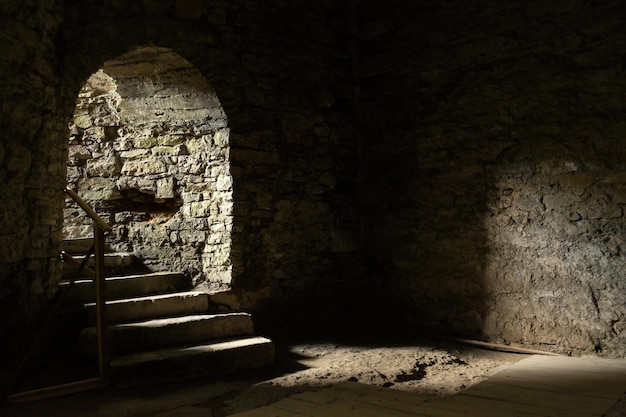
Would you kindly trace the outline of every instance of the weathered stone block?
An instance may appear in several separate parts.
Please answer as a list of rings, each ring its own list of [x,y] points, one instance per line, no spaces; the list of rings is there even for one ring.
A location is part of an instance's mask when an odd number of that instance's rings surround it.
[[[543,196],[542,200],[545,207],[547,211],[556,210],[562,209],[570,206],[575,202],[574,198],[570,195],[565,194],[561,193],[562,194],[550,194]]]
[[[127,159],[132,159],[148,155],[151,151],[148,149],[134,149],[128,148],[131,149],[120,153],[120,157]]]
[[[140,192],[147,194],[154,195],[156,192],[157,185],[155,180],[143,177],[136,178],[135,187],[132,188],[138,188]]]
[[[176,146],[156,146],[151,149],[153,155],[157,156],[164,155],[170,155],[168,156],[186,154],[188,153],[184,145],[178,145]]]
[[[157,145],[159,140],[155,137],[150,136],[148,137],[139,137],[134,139],[134,146],[138,148],[152,148],[152,147]]]
[[[84,130],[82,140],[84,142],[94,141],[98,141],[107,140],[104,127],[100,126],[93,126]]]
[[[196,202],[192,202],[189,207],[191,208],[189,213],[191,217],[204,217],[213,216],[217,214],[218,210],[216,202],[212,201],[200,201]]]
[[[609,219],[622,217],[622,208],[613,202],[609,196],[609,195],[603,192],[597,192],[592,194],[589,199],[585,200],[585,204],[580,207],[578,211],[585,219]]]
[[[113,154],[95,159],[91,159],[87,161],[87,174],[91,176],[111,177],[120,173],[121,169],[121,163],[117,156]]]
[[[213,142],[215,146],[220,147],[227,147],[229,144],[229,130],[227,129],[220,129],[214,134],[213,138]]]
[[[167,168],[166,164],[162,161],[157,159],[147,158],[136,160],[131,160],[125,161],[122,167],[121,174],[138,176],[145,175],[152,175],[159,174],[167,172]]]
[[[185,136],[183,135],[160,135],[162,136],[157,136],[156,140],[157,138],[156,144],[162,146],[167,146],[172,147],[178,145],[184,144],[185,140]]]
[[[218,203],[218,205],[219,213],[223,215],[228,216],[232,215],[233,209],[233,202],[228,200],[223,200]]]
[[[174,178],[168,177],[169,178],[158,179],[156,182],[156,192],[155,197],[161,199],[169,199],[175,197],[175,185]]]
[[[232,178],[228,175],[221,175],[217,177],[216,186],[216,190],[219,191],[228,191],[232,189]]]
[[[127,211],[122,211],[124,212],[119,212],[114,215],[115,223],[123,224],[127,224],[132,222],[136,222],[145,221],[149,219],[149,215],[146,213]]]
[[[94,125],[91,117],[87,114],[81,114],[76,116],[75,116],[73,120],[75,125],[79,128],[82,129],[86,129]]]
[[[178,164],[178,168],[179,172],[183,174],[193,175],[204,174],[206,167],[206,163],[203,159],[196,155],[192,155],[188,157],[185,156],[179,157]]]
[[[78,194],[84,199],[90,201],[104,201],[119,199],[121,196],[118,189],[117,189],[115,181],[107,178],[86,178],[79,181],[78,190]]]
[[[85,160],[91,158],[91,153],[88,148],[83,145],[70,145],[69,148],[69,152],[68,157],[71,158],[75,158],[81,160]]]
[[[205,151],[207,148],[207,137],[206,135],[201,138],[190,138],[185,141],[185,145],[187,149],[190,154],[193,154],[200,151]]]
[[[203,262],[206,265],[226,265],[230,264],[230,252],[229,248],[221,245],[214,246],[208,246],[205,248],[205,252],[202,256]]]

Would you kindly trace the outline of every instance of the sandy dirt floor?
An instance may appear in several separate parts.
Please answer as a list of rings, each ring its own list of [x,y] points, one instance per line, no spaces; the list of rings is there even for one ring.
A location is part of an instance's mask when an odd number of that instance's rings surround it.
[[[318,390],[343,381],[353,381],[393,389],[435,396],[448,396],[476,384],[501,369],[526,357],[522,355],[474,348],[449,342],[422,342],[413,344],[369,346],[352,344],[319,343],[294,343],[278,346],[276,365],[264,369],[249,371],[230,376],[179,380],[144,381],[140,383],[118,383],[104,390],[79,394],[27,404],[0,407],[0,415],[4,417],[58,416],[139,417],[221,417],[273,403],[285,397],[301,392]]]
[[[483,380],[497,371],[526,357],[522,355],[478,349],[450,344],[446,348],[426,345],[365,347],[330,344],[301,344],[291,346],[288,353],[300,358],[296,361],[304,366],[302,370],[276,377],[248,387],[233,398],[225,401],[214,407],[215,417],[222,416],[271,403],[294,393],[310,390],[318,390],[340,382],[351,381],[393,389],[435,396],[448,396],[467,388]]]

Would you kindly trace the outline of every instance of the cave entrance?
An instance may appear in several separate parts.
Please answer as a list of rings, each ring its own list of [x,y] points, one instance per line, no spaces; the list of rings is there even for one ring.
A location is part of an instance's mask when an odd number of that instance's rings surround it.
[[[190,63],[171,49],[146,45],[107,62],[85,82],[77,98],[75,112],[69,124],[69,150],[67,166],[67,183],[113,226],[114,232],[108,243],[112,250],[130,252],[151,271],[172,270],[184,272],[192,278],[195,286],[211,290],[230,288],[232,268],[230,259],[233,201],[229,157],[229,132],[226,115],[214,89],[202,74]],[[67,200],[64,215],[64,239],[91,236],[91,222],[71,200]]]

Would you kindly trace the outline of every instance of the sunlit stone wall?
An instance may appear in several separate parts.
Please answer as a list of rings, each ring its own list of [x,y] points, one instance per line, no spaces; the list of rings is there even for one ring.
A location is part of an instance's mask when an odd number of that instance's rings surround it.
[[[595,352],[616,356],[624,356],[626,316],[626,218],[626,118],[626,78],[622,57],[626,42],[618,5],[528,1],[497,2],[477,1],[379,3],[365,0],[362,4],[360,72],[362,95],[361,120],[364,148],[367,242],[371,270],[410,325],[431,333],[484,338],[496,342],[524,344],[565,353]]]
[[[108,242],[113,250],[131,252],[146,269],[181,271],[192,277],[195,284],[211,289],[227,288],[230,284],[232,267],[230,257],[233,201],[229,159],[229,133],[227,119],[215,91],[191,64],[169,49],[144,46],[107,63],[89,79],[79,94],[73,120],[70,125],[68,171],[68,183],[113,226],[113,233]],[[71,199],[67,199],[64,229],[66,237],[91,237],[91,222]]]
[[[353,77],[349,49],[350,17],[347,4],[322,1],[200,1],[26,1],[0,3],[1,88],[0,141],[1,212],[0,289],[0,337],[11,354],[2,355],[15,365],[56,294],[60,273],[59,255],[64,221],[64,188],[68,174],[82,195],[100,190],[109,194],[105,199],[90,197],[91,201],[106,201],[111,207],[96,207],[114,223],[120,236],[128,232],[127,249],[141,251],[152,267],[177,269],[187,262],[178,245],[183,243],[195,249],[189,272],[197,282],[226,282],[237,291],[242,309],[266,312],[255,316],[255,323],[300,327],[304,317],[319,322],[335,320],[335,312],[360,275],[358,195],[358,145],[353,134]],[[153,107],[150,99],[160,100],[158,86],[184,85],[152,79],[169,74],[147,57],[114,68],[113,62],[146,45],[155,56],[169,49],[192,65],[216,93],[199,107],[185,108],[185,119],[194,119],[193,127],[167,120],[162,131],[156,131],[157,122],[173,115],[183,101],[170,101]],[[108,103],[113,119],[96,121],[89,115],[67,131],[76,110],[76,101],[93,99],[79,96],[81,87],[101,68],[114,79],[120,99]],[[158,152],[163,163],[136,163]],[[68,233],[83,234],[82,225],[67,223]],[[229,244],[211,239],[225,237],[232,218]],[[153,241],[141,241],[148,233],[140,228],[153,228]],[[136,219],[134,214],[145,211],[155,220]],[[124,69],[136,68],[135,77],[124,77]],[[206,129],[195,122],[199,119],[212,119]],[[138,126],[150,117],[152,126]],[[211,152],[217,148],[224,152],[218,157]],[[228,158],[230,178],[223,162]],[[170,71],[172,81],[180,75]],[[116,177],[114,188],[108,180]]]

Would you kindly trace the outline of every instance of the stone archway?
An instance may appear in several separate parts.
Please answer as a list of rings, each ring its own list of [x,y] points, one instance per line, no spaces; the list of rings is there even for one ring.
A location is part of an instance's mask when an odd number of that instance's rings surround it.
[[[195,67],[171,49],[146,45],[105,63],[102,69],[92,75],[81,90],[70,126],[68,170],[68,182],[105,217],[109,219],[116,233],[110,244],[113,249],[133,252],[152,270],[174,269],[185,272],[193,278],[194,284],[211,290],[229,288],[233,269],[230,260],[233,203],[229,156],[229,133],[226,116],[214,89]],[[64,237],[79,237],[88,233],[88,221],[68,202],[65,210]]]

